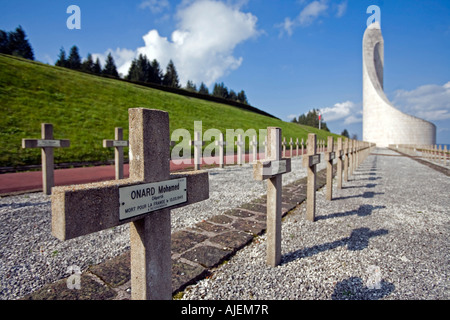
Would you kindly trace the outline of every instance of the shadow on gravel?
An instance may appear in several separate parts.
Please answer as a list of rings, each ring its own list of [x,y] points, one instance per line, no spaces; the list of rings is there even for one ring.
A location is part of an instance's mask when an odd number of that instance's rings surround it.
[[[339,213],[335,213],[327,215],[319,216],[316,217],[316,220],[322,220],[336,218],[349,216],[353,215],[357,215],[361,217],[367,216],[371,215],[374,210],[387,208],[385,207],[387,206],[379,206],[365,205],[361,205],[357,210],[353,210]]]
[[[371,183],[369,184],[365,184],[367,185],[360,187],[362,186],[343,186],[342,189],[351,189],[356,188],[361,189],[362,187],[365,188],[372,188],[376,187],[377,184]]]
[[[363,178],[355,177],[349,178],[349,181],[362,181],[366,180],[370,181],[381,180],[382,178],[383,177],[375,176],[377,177],[371,176],[367,178]]]
[[[395,285],[391,283],[381,280],[380,284],[381,288],[379,289],[369,289],[363,282],[361,278],[357,277],[351,277],[337,283],[335,287],[334,291],[331,297],[332,300],[377,300],[382,298],[388,295],[395,290]]]
[[[347,245],[347,249],[351,251],[357,251],[362,250],[368,247],[369,241],[371,238],[388,234],[388,230],[382,229],[372,231],[368,228],[359,228],[353,230],[350,236],[348,237],[331,242],[314,246],[310,248],[301,249],[284,255],[282,258],[281,264],[289,263],[298,259],[309,257],[320,253],[325,251],[334,249],[338,247]]]
[[[382,195],[385,193],[383,192],[375,192],[367,191],[360,195],[355,195],[343,197],[337,197],[332,199],[335,200],[344,200],[352,198],[356,198],[360,197],[365,198],[372,198],[376,195]]]
[[[4,204],[0,204],[0,208],[6,207],[10,207],[11,209],[15,209],[36,206],[46,205],[50,205],[51,203],[51,201],[47,201],[45,202],[30,202],[18,203]]]

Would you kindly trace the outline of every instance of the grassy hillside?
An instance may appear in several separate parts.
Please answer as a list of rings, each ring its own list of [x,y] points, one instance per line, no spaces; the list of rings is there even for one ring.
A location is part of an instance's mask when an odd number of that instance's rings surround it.
[[[247,111],[231,106],[179,95],[120,81],[95,76],[0,54],[0,158],[0,167],[40,164],[40,151],[36,149],[21,149],[21,138],[40,138],[40,124],[45,122],[54,124],[54,139],[71,139],[71,147],[55,151],[55,162],[105,161],[113,158],[113,150],[102,148],[102,140],[114,138],[114,127],[124,127],[124,138],[128,139],[128,108],[141,107],[169,111],[171,132],[178,128],[188,129],[193,137],[194,121],[202,121],[203,131],[212,128],[220,129],[225,135],[226,129],[261,129],[271,126],[277,126],[282,128],[284,136],[306,138],[309,132],[317,133],[319,139],[325,139],[329,133],[310,127],[297,125]]]

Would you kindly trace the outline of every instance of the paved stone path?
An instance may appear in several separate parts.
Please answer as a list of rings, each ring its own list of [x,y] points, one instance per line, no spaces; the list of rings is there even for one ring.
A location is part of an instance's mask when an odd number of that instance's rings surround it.
[[[449,276],[450,193],[450,177],[392,151],[379,149],[367,158],[341,190],[336,190],[333,201],[327,201],[323,188],[317,195],[317,221],[312,223],[305,220],[306,207],[303,203],[283,219],[282,240],[282,264],[276,268],[269,268],[264,264],[265,237],[261,236],[231,259],[228,263],[216,269],[210,277],[185,290],[184,299],[274,299],[278,300],[291,299],[450,299]],[[378,280],[378,289],[367,284],[370,280]]]

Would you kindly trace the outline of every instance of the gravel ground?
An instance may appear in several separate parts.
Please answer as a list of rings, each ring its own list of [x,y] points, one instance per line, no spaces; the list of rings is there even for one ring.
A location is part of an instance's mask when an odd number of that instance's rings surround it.
[[[0,300],[17,299],[36,290],[44,285],[66,277],[70,274],[67,270],[69,266],[76,265],[83,271],[90,265],[97,264],[119,255],[129,249],[129,230],[128,225],[124,225],[63,242],[51,236],[51,198],[38,192],[24,195],[5,197],[0,198]],[[242,167],[232,166],[221,169],[209,169],[210,187],[210,199],[193,205],[172,211],[172,227],[173,231],[189,227],[202,220],[236,207],[266,193],[266,182],[253,181],[251,165],[247,164]],[[284,185],[306,176],[299,158],[293,160],[291,173],[284,175],[283,180]],[[326,166],[322,163],[321,168]]]
[[[307,208],[303,204],[284,218],[282,226],[282,263],[274,269],[265,264],[266,242],[265,235],[259,237],[250,245],[240,251],[226,263],[217,268],[211,276],[186,289],[182,299],[274,299],[278,300],[291,299],[393,299],[410,300],[449,299],[449,250],[450,178],[406,157],[396,157],[393,151],[377,149],[378,155],[370,155],[341,190],[334,189],[334,201],[325,200],[325,189],[318,192],[316,206],[317,221],[313,223],[303,219]]]

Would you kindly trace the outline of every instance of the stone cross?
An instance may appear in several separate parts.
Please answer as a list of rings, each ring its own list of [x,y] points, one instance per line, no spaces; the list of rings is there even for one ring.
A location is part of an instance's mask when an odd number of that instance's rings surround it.
[[[447,145],[445,145],[444,148],[444,165],[447,165],[447,154],[448,156],[447,151],[448,153],[447,149]]]
[[[200,166],[202,161],[201,159],[202,151],[202,146],[205,145],[205,141],[201,141],[200,135],[202,134],[198,131],[194,131],[194,141],[191,140],[189,143],[190,146],[194,146],[194,169],[196,170],[200,170]]]
[[[438,150],[438,162],[441,162],[442,160],[442,145],[439,145]]]
[[[224,141],[223,133],[221,131],[219,140],[214,143],[218,146],[219,146],[219,166],[220,168],[224,168],[224,146],[226,146],[228,142]]]
[[[344,164],[344,181],[348,182],[348,175],[349,157],[349,139],[347,138],[345,138],[344,143],[344,157],[345,155]]]
[[[252,147],[252,160],[253,162],[257,160],[257,148],[258,144],[257,139],[257,135],[255,135],[254,134],[253,139],[250,143],[250,144]]]
[[[349,139],[348,152],[348,172],[349,170],[348,174],[352,174],[353,152],[353,140],[351,139]]]
[[[53,188],[52,201],[52,234],[60,240],[67,240],[113,227],[130,222],[131,270],[131,299],[136,300],[159,300],[172,299],[171,225],[170,210],[208,199],[209,195],[209,186],[208,173],[201,171],[174,174],[170,174],[170,141],[169,116],[167,112],[140,108],[129,109],[129,138],[130,178],[119,180]]]
[[[333,160],[335,159],[335,155],[333,143],[333,138],[332,136],[328,136],[327,145],[327,151],[325,154],[325,160],[327,163],[326,185],[326,190],[327,192],[326,199],[331,201],[332,199],[333,174]]]
[[[317,153],[316,142],[317,144],[317,138],[315,134],[308,134],[307,149],[307,155],[303,159],[303,167],[307,167],[307,212],[306,216],[307,220],[314,222],[315,221],[316,185],[316,167],[320,162],[320,154]]]
[[[267,128],[268,155],[264,161],[257,161],[253,166],[253,173],[254,179],[260,181],[267,180],[267,254],[266,261],[268,265],[275,267],[281,262],[281,225],[282,203],[282,175],[291,171],[291,158],[282,158],[281,151],[281,139],[282,129],[274,127]]]
[[[54,148],[65,147],[70,147],[70,140],[54,140],[53,135],[53,124],[43,123],[41,125],[41,135],[42,139],[22,139],[22,148],[41,148],[42,175],[43,193],[47,195],[51,195],[51,190],[54,185]]]
[[[238,139],[235,143],[235,144],[237,147],[237,164],[241,166],[242,164],[243,149],[244,143],[242,140],[242,135],[240,134],[238,134]]]
[[[123,169],[124,158],[123,153],[123,148],[129,146],[128,140],[123,140],[123,129],[119,127],[115,127],[115,140],[103,140],[103,147],[107,148],[114,147],[115,149],[115,176],[116,180],[123,179],[124,176]]]
[[[289,144],[290,146],[290,156],[292,159],[293,155],[293,141],[291,136]]]
[[[342,139],[340,136],[337,141],[337,176],[338,180],[337,181],[337,185],[338,189],[342,189],[342,171],[344,152],[343,148]]]
[[[267,136],[266,136],[263,143],[264,147],[264,159],[266,159],[268,155],[267,140]]]

